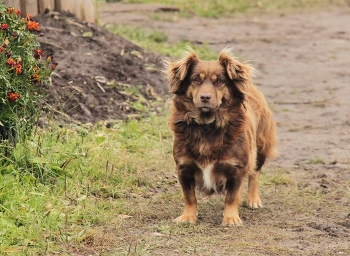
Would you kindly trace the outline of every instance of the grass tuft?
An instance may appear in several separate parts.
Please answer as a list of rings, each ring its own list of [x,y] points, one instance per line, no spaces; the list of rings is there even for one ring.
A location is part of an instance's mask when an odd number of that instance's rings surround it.
[[[188,41],[184,41],[175,43],[171,43],[167,42],[167,36],[162,32],[155,30],[147,30],[142,28],[138,28],[131,26],[108,25],[107,28],[112,32],[121,36],[122,36],[136,44],[145,49],[151,50],[153,52],[167,56],[175,57],[179,58],[182,57],[187,47],[190,47],[194,49],[200,58],[204,60],[210,60],[217,59],[219,53],[216,53],[210,48],[208,44],[199,45]]]
[[[273,186],[284,185],[286,186],[292,184],[293,182],[293,180],[284,170],[280,169],[273,169],[266,173],[263,172],[262,180],[262,184],[265,185]]]
[[[323,158],[319,156],[312,158],[307,161],[308,164],[323,164],[325,163]]]

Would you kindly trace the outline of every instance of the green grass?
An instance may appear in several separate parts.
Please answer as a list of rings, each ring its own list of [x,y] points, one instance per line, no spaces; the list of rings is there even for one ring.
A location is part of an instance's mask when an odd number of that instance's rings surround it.
[[[139,3],[156,3],[179,7],[181,13],[186,16],[194,14],[198,16],[214,18],[222,16],[227,16],[238,13],[246,12],[252,10],[256,10],[274,12],[278,11],[303,10],[306,8],[319,7],[325,7],[331,5],[336,5],[347,6],[347,0],[295,0],[291,1],[285,0],[221,0],[197,1],[179,0],[107,0],[107,2]]]
[[[171,148],[171,137],[165,116],[158,117],[154,116],[141,121],[131,120],[126,123],[121,122],[108,129],[100,124],[90,127],[70,127],[60,128],[55,126],[44,130],[38,129],[34,137],[28,143],[25,150],[22,146],[16,147],[16,154],[26,152],[26,163],[10,162],[1,162],[0,175],[0,254],[8,252],[19,252],[29,255],[44,254],[48,251],[58,250],[64,254],[69,244],[79,243],[88,239],[95,225],[107,225],[110,221],[120,215],[135,214],[135,210],[126,207],[131,195],[141,195],[157,184],[157,177],[148,174],[161,170],[172,172],[173,168],[170,156]],[[50,170],[56,170],[49,173],[44,173]]]
[[[138,28],[131,26],[109,25],[106,27],[112,32],[116,34],[120,35],[133,42],[141,47],[150,51],[158,53],[164,55],[178,58],[182,57],[187,47],[191,47],[195,50],[199,57],[205,60],[212,60],[218,58],[218,53],[216,53],[210,48],[208,44],[199,45],[192,43],[188,41],[184,41],[175,43],[169,43],[166,34],[162,32],[155,30],[147,30],[143,28]]]

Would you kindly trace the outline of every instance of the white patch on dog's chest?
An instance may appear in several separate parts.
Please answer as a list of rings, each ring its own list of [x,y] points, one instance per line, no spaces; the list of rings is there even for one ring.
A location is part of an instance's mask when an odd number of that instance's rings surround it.
[[[213,176],[213,169],[214,165],[212,164],[210,164],[201,169],[203,173],[203,185],[205,189],[209,190],[214,189],[212,190],[216,190],[216,184],[215,180]]]

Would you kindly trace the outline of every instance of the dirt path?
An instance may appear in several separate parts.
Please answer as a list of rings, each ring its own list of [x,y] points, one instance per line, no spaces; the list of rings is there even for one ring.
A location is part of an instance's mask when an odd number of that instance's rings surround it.
[[[280,158],[270,163],[270,169],[280,170],[292,179],[292,185],[285,186],[267,187],[263,195],[268,212],[261,212],[259,223],[275,227],[284,236],[275,242],[280,246],[300,255],[348,255],[350,240],[350,90],[350,74],[349,70],[350,54],[350,8],[295,14],[280,16],[275,15],[218,19],[204,19],[196,17],[187,19],[179,18],[170,22],[174,14],[168,12],[167,20],[155,20],[151,18],[159,6],[109,4],[100,6],[100,18],[106,23],[130,24],[158,29],[165,32],[171,42],[187,39],[193,42],[208,43],[217,53],[226,46],[232,47],[235,54],[245,60],[250,60],[258,71],[255,82],[264,93],[274,112],[278,125]],[[299,191],[306,191],[308,196]]]

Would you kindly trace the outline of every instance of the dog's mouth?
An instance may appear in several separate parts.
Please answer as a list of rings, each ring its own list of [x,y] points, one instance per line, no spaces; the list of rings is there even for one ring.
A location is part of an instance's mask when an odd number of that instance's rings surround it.
[[[211,111],[212,109],[211,108],[207,106],[204,106],[199,108],[201,112],[207,113]]]
[[[208,103],[203,103],[198,106],[198,110],[199,110],[203,113],[207,113],[215,111],[216,108],[215,105]]]

